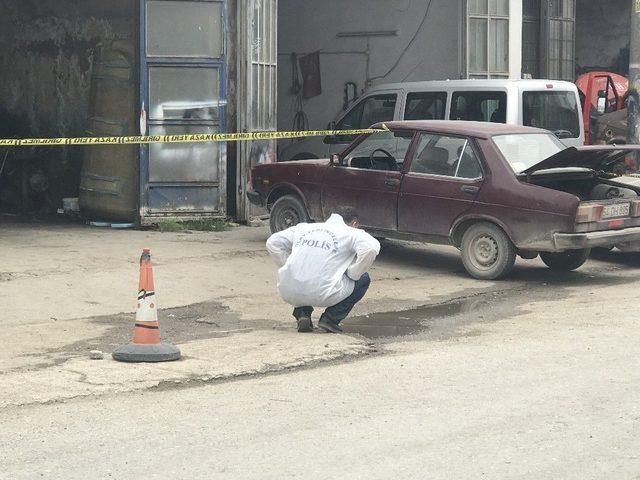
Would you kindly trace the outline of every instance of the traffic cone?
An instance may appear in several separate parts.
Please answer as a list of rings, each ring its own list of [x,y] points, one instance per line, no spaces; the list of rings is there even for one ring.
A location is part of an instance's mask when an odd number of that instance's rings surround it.
[[[161,343],[157,312],[150,249],[144,249],[140,261],[140,274],[138,300],[133,342],[114,351],[112,355],[115,360],[126,362],[161,362],[178,360],[181,356],[180,351],[175,345]]]

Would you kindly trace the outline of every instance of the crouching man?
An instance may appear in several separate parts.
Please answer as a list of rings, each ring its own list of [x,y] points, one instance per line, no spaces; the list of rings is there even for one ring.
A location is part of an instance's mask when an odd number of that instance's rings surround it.
[[[370,286],[370,278],[367,272],[381,250],[379,242],[360,228],[357,212],[352,207],[341,207],[324,223],[307,224],[303,223],[272,235],[267,242],[267,249],[278,266],[277,285],[278,291],[283,300],[294,307],[293,314],[297,321],[299,332],[309,332],[313,330],[311,317],[314,307],[327,307],[317,325],[325,331],[336,333],[341,332],[340,322],[346,318],[353,308],[364,296]]]

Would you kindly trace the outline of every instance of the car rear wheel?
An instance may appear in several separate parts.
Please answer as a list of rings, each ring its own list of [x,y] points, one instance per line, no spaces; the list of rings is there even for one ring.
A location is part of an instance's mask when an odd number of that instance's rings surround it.
[[[590,254],[590,249],[583,249],[579,250],[570,250],[562,252],[541,252],[540,256],[543,262],[550,268],[557,271],[570,271],[575,270],[582,266],[587,260]]]
[[[512,269],[515,263],[516,255],[516,248],[503,230],[494,224],[483,222],[471,226],[463,235],[461,246],[461,253],[464,266],[468,273],[475,278],[485,280],[492,280],[499,279],[507,275]]]
[[[274,204],[271,210],[270,223],[271,232],[274,233],[285,230],[300,223],[305,223],[310,220],[305,207],[299,197],[292,195],[287,195],[278,199]]]

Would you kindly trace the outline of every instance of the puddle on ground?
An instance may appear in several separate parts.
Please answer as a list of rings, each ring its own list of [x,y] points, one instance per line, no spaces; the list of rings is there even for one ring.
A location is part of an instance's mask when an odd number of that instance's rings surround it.
[[[514,295],[514,291],[502,291],[500,292],[487,292],[441,304],[429,305],[405,311],[376,313],[347,319],[342,325],[345,333],[358,334],[366,338],[375,340],[394,339],[428,333],[430,337],[443,339],[455,335],[459,327],[469,324],[486,321],[486,319],[496,320],[513,314],[518,301],[508,301]]]
[[[426,306],[406,311],[377,313],[348,319],[342,326],[345,333],[358,334],[370,339],[408,336],[423,332],[430,328],[429,322],[434,320],[457,316],[464,312],[470,303],[477,304],[479,299],[474,298],[443,304]]]

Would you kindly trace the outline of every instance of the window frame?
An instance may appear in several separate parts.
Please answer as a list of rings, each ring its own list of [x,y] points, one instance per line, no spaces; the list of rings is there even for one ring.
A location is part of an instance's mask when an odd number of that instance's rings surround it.
[[[576,101],[575,118],[576,136],[566,137],[566,139],[575,140],[580,138],[583,134],[583,126],[580,121],[580,112],[583,107],[579,97],[575,98],[575,93],[569,90],[524,90],[521,94],[521,100],[520,98],[521,105],[520,109],[521,115],[520,123],[524,126],[528,127],[539,128],[553,132],[552,130],[548,130],[545,126],[539,126],[535,127],[525,124],[525,108],[527,108],[526,101],[525,99],[530,95],[543,95],[545,94],[553,96],[557,96],[561,94],[567,95]]]
[[[391,119],[385,121],[392,121],[395,119],[399,104],[400,98],[399,92],[393,91],[389,91],[387,92],[374,92],[362,98],[351,107],[345,114],[340,117],[336,123],[336,130],[346,130],[343,128],[338,128],[343,120],[357,109],[361,108],[361,112],[358,121],[362,123],[362,117],[364,113],[364,107],[366,102],[376,97],[389,96],[396,96],[393,115]],[[353,126],[349,129],[369,128],[370,124],[364,127]]]
[[[507,123],[507,115],[509,108],[509,92],[506,87],[504,88],[497,88],[493,89],[485,88],[475,88],[455,89],[450,92],[450,105],[448,115],[448,120],[457,120],[452,117],[455,106],[456,110],[455,113],[457,113],[457,106],[455,103],[459,96],[464,95],[495,94],[493,95],[504,95],[503,99],[505,107],[505,122],[492,122],[489,120],[484,120],[481,122],[503,124]]]
[[[509,3],[507,2],[507,15],[492,14],[490,10],[490,0],[487,0],[487,14],[470,13],[470,8],[469,1],[465,1],[465,9],[466,19],[465,23],[466,29],[465,35],[466,59],[465,63],[466,67],[467,78],[496,79],[508,79],[510,75],[510,59],[507,52],[507,60],[506,71],[492,71],[490,66],[491,62],[491,48],[492,44],[491,39],[491,31],[492,20],[505,20],[507,23],[507,40],[506,51],[509,52],[509,45],[510,25],[509,21],[511,13]],[[470,65],[471,49],[469,48],[470,38],[470,24],[472,20],[484,20],[487,35],[486,56],[487,61],[486,66],[486,71],[471,71]]]
[[[442,118],[438,118],[434,120],[446,120],[447,116],[447,109],[450,92],[443,90],[416,90],[407,92],[404,97],[404,110],[402,113],[402,120],[407,121],[413,121],[406,118],[408,111],[410,96],[415,95],[431,95],[436,96],[436,100],[443,100]],[[423,119],[416,119],[419,120],[425,120]]]
[[[405,175],[408,175],[438,179],[445,179],[462,183],[478,182],[483,180],[488,176],[488,172],[485,166],[480,150],[476,144],[475,138],[459,134],[455,134],[427,131],[417,131],[414,136],[411,147],[411,153],[409,161],[405,157],[405,167],[404,169]],[[465,178],[456,176],[410,171],[418,154],[421,137],[425,135],[435,135],[441,137],[457,138],[465,140],[465,149],[462,150],[457,160],[458,164],[456,168],[456,173],[458,172],[459,164],[463,154],[467,146],[471,147],[478,163],[480,170],[480,176],[475,178]]]
[[[409,129],[393,129],[395,130],[388,130],[394,134],[404,132],[410,135],[410,139],[409,144],[405,153],[404,159],[399,170],[392,172],[385,170],[372,169],[353,167],[350,165],[345,165],[344,162],[346,157],[367,139],[373,135],[377,135],[377,133],[370,133],[364,134],[354,140],[343,152],[338,155],[338,163],[334,164],[334,167],[351,169],[359,171],[383,172],[392,173],[404,173],[406,170],[407,161],[412,158],[414,145],[421,132]]]

